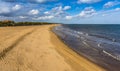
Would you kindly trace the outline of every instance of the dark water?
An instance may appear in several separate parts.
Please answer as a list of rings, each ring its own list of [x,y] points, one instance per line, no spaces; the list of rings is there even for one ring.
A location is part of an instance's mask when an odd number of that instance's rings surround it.
[[[58,26],[53,29],[53,33],[54,31],[64,42],[65,43],[72,49],[79,54],[83,56],[97,64],[103,67],[109,71],[120,71],[120,25],[97,25],[93,24],[95,25],[64,25]]]

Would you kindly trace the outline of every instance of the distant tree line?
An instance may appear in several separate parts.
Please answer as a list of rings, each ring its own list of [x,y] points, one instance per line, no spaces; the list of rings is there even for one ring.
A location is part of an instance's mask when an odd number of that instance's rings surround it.
[[[37,25],[44,25],[53,24],[55,23],[42,22],[16,22],[9,20],[3,20],[5,21],[0,21],[0,27],[9,26],[24,26]]]

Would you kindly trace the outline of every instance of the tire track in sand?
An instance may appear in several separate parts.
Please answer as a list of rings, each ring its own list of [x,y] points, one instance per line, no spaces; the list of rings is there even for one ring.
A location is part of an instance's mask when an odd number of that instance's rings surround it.
[[[22,41],[25,37],[29,35],[35,31],[35,29],[33,29],[33,30],[23,35],[14,42],[16,43],[14,43],[7,48],[6,48],[1,52],[0,53],[0,60],[4,58],[7,54],[9,52]]]

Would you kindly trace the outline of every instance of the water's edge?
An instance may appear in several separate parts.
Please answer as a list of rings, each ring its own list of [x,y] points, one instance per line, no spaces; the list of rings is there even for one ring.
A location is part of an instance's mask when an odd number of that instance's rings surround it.
[[[52,29],[52,30],[65,44],[77,53],[81,55],[91,61],[101,66],[109,71],[118,71],[120,70],[119,65],[120,67],[120,63],[118,58],[114,57],[108,53],[106,52],[108,51],[103,50],[100,48],[94,48],[91,46],[101,46],[97,44],[89,45],[86,43],[86,40],[83,40],[82,36],[81,39],[77,39],[80,38],[79,36],[74,33],[76,33],[80,34],[81,35],[87,36],[88,34],[80,32],[74,31],[74,32],[73,34],[73,30],[69,29],[70,28],[65,28],[62,26],[57,26]],[[82,42],[78,44],[77,43],[77,42]],[[72,32],[72,33],[68,33],[68,32]],[[66,30],[67,29],[67,32],[65,32]],[[75,43],[77,44],[74,44]],[[82,43],[84,44],[81,44]]]

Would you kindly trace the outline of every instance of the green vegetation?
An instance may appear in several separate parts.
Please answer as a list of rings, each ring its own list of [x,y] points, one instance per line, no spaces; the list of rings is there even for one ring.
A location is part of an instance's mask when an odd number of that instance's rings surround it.
[[[9,20],[3,20],[5,21],[0,21],[0,27],[11,26],[24,26],[37,25],[42,25],[55,24],[55,23],[42,22],[16,22]]]

